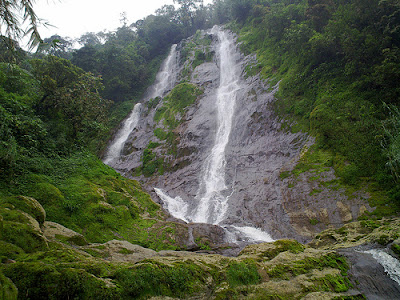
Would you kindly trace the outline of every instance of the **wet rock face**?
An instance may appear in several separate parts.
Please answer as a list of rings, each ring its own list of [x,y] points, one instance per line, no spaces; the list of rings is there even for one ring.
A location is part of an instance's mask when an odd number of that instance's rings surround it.
[[[255,57],[242,55],[239,60],[242,81],[240,90],[237,95],[233,125],[226,150],[225,181],[228,188],[225,195],[229,197],[229,207],[223,223],[229,225],[257,227],[271,234],[272,238],[294,238],[303,242],[307,241],[316,233],[332,224],[337,227],[356,218],[366,209],[364,201],[354,198],[350,201],[342,191],[321,193],[313,196],[314,183],[308,179],[313,174],[304,174],[296,183],[295,187],[280,175],[284,171],[291,171],[298,161],[305,146],[313,144],[313,139],[304,133],[291,133],[282,128],[282,124],[274,112],[272,105],[275,100],[274,94],[279,86],[272,87],[257,76],[246,77],[244,70],[246,65],[255,61]],[[182,121],[173,131],[176,137],[176,152],[172,155],[165,143],[154,136],[155,127],[166,129],[162,122],[156,123],[154,117],[156,110],[161,107],[163,100],[154,108],[148,108],[147,103],[143,103],[142,116],[137,127],[130,136],[126,144],[121,160],[115,167],[125,175],[140,180],[156,201],[162,202],[153,191],[154,187],[160,188],[171,197],[179,196],[187,203],[189,212],[194,210],[198,204],[196,199],[202,175],[204,162],[214,145],[217,127],[216,93],[220,80],[220,68],[218,58],[214,57],[212,61],[205,62],[192,69],[191,75],[187,77],[188,62],[179,62],[177,81],[190,78],[190,82],[203,89],[203,93],[194,104],[186,109],[184,115],[180,116]],[[143,153],[150,141],[161,143],[160,147],[151,150],[158,156],[162,156],[170,167],[162,174],[156,173],[148,178],[134,172],[142,165]],[[212,37],[211,52],[215,51],[218,42]],[[312,219],[318,219],[318,225],[312,224]],[[326,176],[334,176],[331,169]],[[177,49],[183,50],[183,45],[178,45]]]
[[[351,248],[347,249],[341,249],[338,253],[345,256],[350,264],[350,268],[349,273],[353,286],[358,290],[368,299],[376,300],[381,299],[395,299],[396,295],[400,295],[400,286],[386,274],[384,269],[370,254],[361,252],[362,248]]]

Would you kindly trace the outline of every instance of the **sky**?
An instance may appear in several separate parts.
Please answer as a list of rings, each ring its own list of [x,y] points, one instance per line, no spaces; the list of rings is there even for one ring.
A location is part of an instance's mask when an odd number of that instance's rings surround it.
[[[99,32],[104,30],[111,31],[121,26],[121,13],[125,12],[128,20],[128,25],[151,14],[164,5],[169,5],[173,4],[173,0],[72,0],[35,0],[34,9],[38,17],[45,20],[55,27],[40,28],[40,33],[43,39],[57,34],[63,37],[77,38],[87,32]],[[205,5],[212,3],[212,0],[204,0]]]

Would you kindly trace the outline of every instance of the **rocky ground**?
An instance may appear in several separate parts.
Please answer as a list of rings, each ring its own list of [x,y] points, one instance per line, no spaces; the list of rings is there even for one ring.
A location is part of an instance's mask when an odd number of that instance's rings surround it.
[[[294,240],[279,240],[274,242],[248,245],[236,256],[230,257],[217,254],[212,248],[194,251],[156,251],[121,240],[114,240],[104,243],[88,243],[82,235],[57,223],[46,221],[46,212],[34,198],[21,197],[18,205],[2,204],[1,234],[1,292],[4,299],[16,299],[17,295],[31,295],[31,299],[50,299],[56,295],[60,297],[78,297],[82,299],[93,299],[93,287],[102,299],[117,299],[134,297],[160,299],[178,298],[183,299],[365,299],[388,299],[400,293],[400,286],[386,275],[382,267],[368,254],[360,251],[378,247],[396,257],[400,254],[400,218],[351,222],[338,229],[329,229],[322,232],[305,246]],[[160,289],[151,288],[153,284],[160,285]],[[137,281],[138,276],[142,276],[144,281]],[[78,278],[86,278],[84,283]],[[54,287],[60,288],[56,293]]]

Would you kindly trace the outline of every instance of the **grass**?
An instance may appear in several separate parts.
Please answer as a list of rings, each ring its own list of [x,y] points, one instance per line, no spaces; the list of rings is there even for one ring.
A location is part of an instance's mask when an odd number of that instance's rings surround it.
[[[298,242],[294,240],[278,240],[273,243],[275,247],[265,252],[263,252],[263,257],[264,257],[270,260],[277,256],[279,253],[287,251],[296,254],[304,251],[304,246]]]
[[[93,155],[88,152],[80,152],[66,158],[57,158],[50,162],[51,167],[43,174],[28,173],[14,179],[14,183],[0,189],[5,194],[14,193],[34,197],[43,205],[47,214],[47,220],[59,223],[82,234],[88,242],[97,242],[102,243],[118,237],[146,247],[153,247],[158,250],[178,248],[173,237],[166,239],[162,228],[151,228],[157,221],[162,219],[162,213],[159,205],[153,202],[150,196],[142,190],[138,182],[124,178],[110,167],[106,166]],[[37,217],[39,222],[43,222],[44,217],[37,211],[23,203],[20,196],[0,196],[0,205],[10,203]],[[18,237],[17,231],[22,231],[25,235],[17,244],[24,248],[24,241],[30,237],[24,224],[11,226],[6,219],[3,223],[4,230],[2,234],[14,239]],[[41,247],[39,238],[38,245],[32,248]],[[24,218],[17,215],[13,218]],[[36,239],[30,238],[33,243]],[[151,148],[156,144],[151,144]]]
[[[328,254],[317,258],[313,258],[309,257],[302,260],[295,261],[290,264],[279,264],[267,270],[268,275],[273,278],[289,278],[292,276],[297,276],[301,274],[307,274],[310,270],[315,269],[321,270],[328,267],[331,268],[335,268],[340,270],[343,276],[347,276],[347,271],[349,267],[345,259],[337,254]]]
[[[233,262],[228,266],[227,273],[227,280],[229,284],[232,288],[242,285],[247,285],[256,284],[260,282],[261,278],[258,272],[257,267],[254,262],[248,261],[250,262]]]

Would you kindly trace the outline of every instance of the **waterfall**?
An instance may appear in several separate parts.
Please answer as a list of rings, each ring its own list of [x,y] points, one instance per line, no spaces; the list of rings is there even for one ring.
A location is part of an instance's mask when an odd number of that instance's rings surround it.
[[[137,103],[134,107],[129,116],[125,121],[122,127],[118,132],[113,142],[109,147],[106,155],[104,159],[104,163],[108,165],[113,165],[119,158],[122,150],[129,135],[132,131],[137,125],[140,117],[141,103]]]
[[[400,285],[400,262],[395,258],[384,251],[383,250],[375,249],[371,249],[373,250],[363,251],[365,253],[371,254],[374,259],[380,264],[382,265],[385,271],[389,276],[389,277]]]
[[[163,96],[167,91],[171,90],[176,80],[176,67],[177,63],[176,50],[177,45],[175,43],[171,48],[170,52],[157,74],[155,82],[150,88],[148,95],[143,100],[144,102],[150,99]],[[122,150],[130,134],[137,126],[140,118],[141,107],[141,103],[137,103],[134,107],[129,116],[124,122],[120,130],[119,130],[110,146],[109,146],[103,162],[108,165],[115,166],[116,163],[120,158]]]
[[[218,35],[219,43],[219,47],[218,51],[220,62],[220,84],[217,91],[217,99],[216,103],[217,117],[217,130],[214,145],[203,166],[203,174],[200,183],[200,187],[197,195],[198,205],[196,210],[191,218],[193,222],[218,224],[223,221],[228,205],[228,196],[225,194],[229,191],[225,181],[225,149],[229,141],[229,138],[232,127],[232,120],[234,115],[236,98],[238,92],[240,88],[240,70],[237,64],[238,54],[233,40],[229,38],[228,33],[220,30],[215,26],[211,32]]]
[[[214,143],[210,152],[203,164],[199,180],[199,188],[195,197],[197,205],[194,209],[189,210],[188,204],[180,197],[173,198],[169,196],[160,189],[156,188],[154,190],[163,202],[164,206],[174,217],[179,218],[187,222],[205,223],[223,226],[226,232],[225,239],[229,242],[235,243],[241,240],[252,241],[273,241],[269,234],[259,229],[247,226],[241,227],[229,225],[223,225],[229,205],[228,206],[229,197],[234,192],[233,187],[228,186],[225,179],[225,169],[226,163],[225,152],[229,139],[232,128],[235,111],[236,99],[241,88],[241,68],[239,64],[240,56],[233,38],[228,32],[222,30],[216,26],[210,32],[218,37],[217,57],[219,58],[220,78],[219,86],[216,92],[216,111],[217,125]]]

